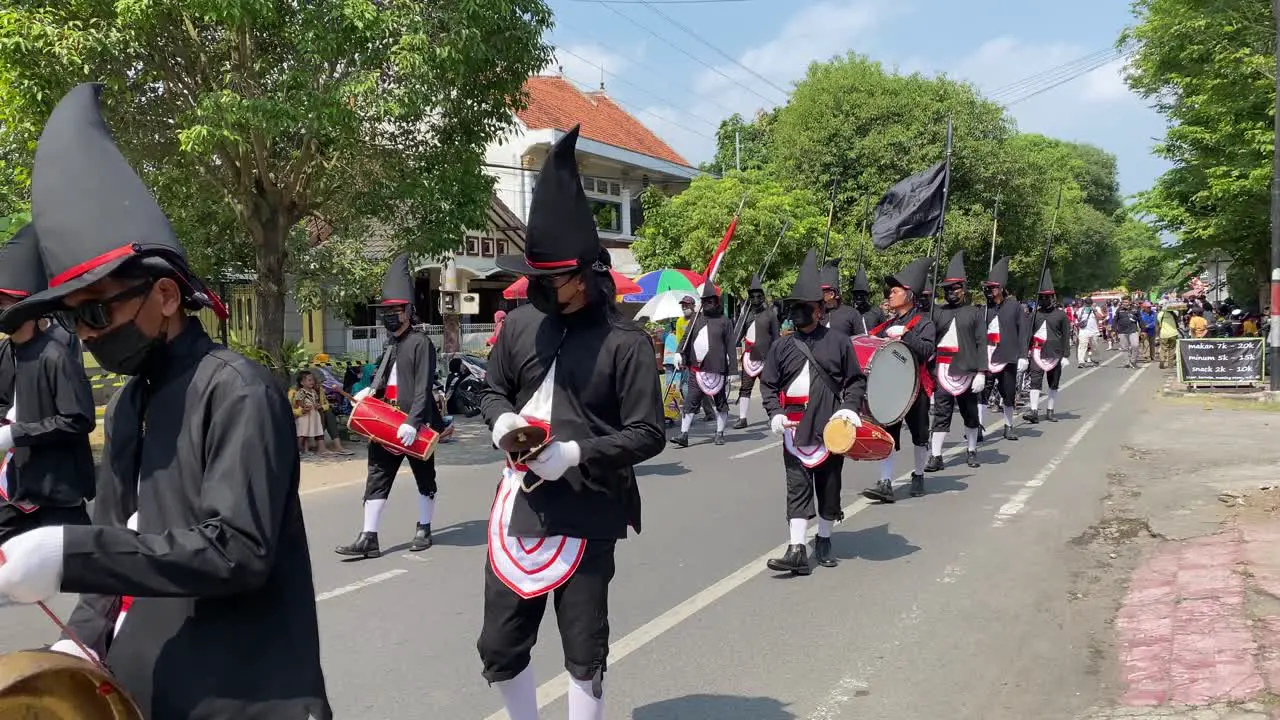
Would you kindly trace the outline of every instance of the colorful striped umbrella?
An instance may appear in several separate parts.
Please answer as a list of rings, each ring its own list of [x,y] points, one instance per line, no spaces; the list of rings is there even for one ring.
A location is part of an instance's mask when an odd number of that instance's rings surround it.
[[[527,299],[528,281],[527,276],[523,276],[503,290],[503,297],[510,300],[519,299]],[[636,292],[640,290],[637,284],[611,268],[610,273],[614,282],[619,295]]]
[[[684,269],[662,269],[649,272],[635,278],[635,284],[639,286],[642,290],[632,293],[623,293],[625,302],[639,303],[648,301],[660,293],[673,290],[686,291],[696,295],[696,288],[703,283],[703,276],[690,270]]]

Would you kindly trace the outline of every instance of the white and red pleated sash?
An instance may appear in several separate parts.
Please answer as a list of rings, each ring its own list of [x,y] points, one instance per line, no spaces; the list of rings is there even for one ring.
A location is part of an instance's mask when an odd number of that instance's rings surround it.
[[[126,617],[135,599],[130,596],[121,596],[121,608],[117,617],[113,633],[113,637],[119,633],[124,623]],[[138,514],[136,511],[127,522],[127,528],[137,533],[138,525]]]
[[[525,491],[523,485],[528,467],[509,462],[504,470],[490,513],[487,535],[487,547],[490,564],[495,576],[520,597],[530,599],[552,591],[569,580],[577,569],[585,551],[586,539],[563,536],[528,538],[512,536],[509,532],[511,517],[518,494]],[[553,395],[555,367],[554,363],[536,392],[519,412],[532,424],[549,424]]]
[[[28,514],[39,508],[34,504],[22,502],[16,503],[10,501],[10,489],[8,485],[8,469],[13,457],[13,450],[9,449],[0,458],[0,502],[12,505],[22,512]],[[10,423],[16,421],[17,399],[15,395],[11,406],[6,416],[6,420]]]
[[[993,373],[999,373],[1007,366],[1008,362],[1003,362],[997,363],[992,359],[1001,339],[1001,332],[1000,328],[999,317],[995,316],[989,321],[987,331],[987,344],[988,370]]]
[[[1047,339],[1047,324],[1042,323],[1033,336],[1031,356],[1033,362],[1043,371],[1048,372],[1058,365],[1060,358],[1052,359],[1042,357],[1042,349]]]
[[[758,377],[762,371],[764,366],[764,362],[753,360],[750,355],[756,343],[756,324],[753,319],[748,325],[744,340],[744,347],[742,359],[743,367],[743,371],[750,377]]]
[[[953,374],[951,369],[952,361],[959,351],[958,333],[954,319],[936,348],[935,376],[940,386],[952,396],[957,396],[969,390],[974,376],[972,373],[959,375]]]
[[[779,393],[779,402],[789,421],[801,422],[805,411],[784,411],[789,406],[806,406],[809,399],[810,387],[810,364],[806,361],[803,370],[788,386],[784,391]],[[795,428],[787,428],[783,435],[784,449],[798,459],[807,468],[817,467],[829,457],[829,452],[823,443],[813,446],[798,446],[795,442]]]

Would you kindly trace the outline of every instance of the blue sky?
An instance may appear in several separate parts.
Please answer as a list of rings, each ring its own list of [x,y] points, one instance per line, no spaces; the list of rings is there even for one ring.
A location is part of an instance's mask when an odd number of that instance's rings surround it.
[[[988,93],[1006,88],[1000,99],[1018,97],[1009,85],[1113,46],[1118,33],[1133,20],[1125,0],[1076,0],[1064,3],[1041,0],[752,0],[744,2],[684,4],[603,4],[595,0],[549,0],[558,21],[550,39],[558,48],[556,63],[568,78],[585,88],[598,87],[602,75],[608,93],[695,164],[713,155],[716,123],[735,110],[749,117],[756,109],[786,102],[784,93],[811,62],[853,50],[905,72],[941,73],[973,82]],[[1121,188],[1126,195],[1148,188],[1167,165],[1151,155],[1151,148],[1164,132],[1164,120],[1124,86],[1122,61],[1116,61],[1009,108],[1020,129],[1098,145],[1118,156]],[[770,82],[750,74],[654,12],[656,8]]]

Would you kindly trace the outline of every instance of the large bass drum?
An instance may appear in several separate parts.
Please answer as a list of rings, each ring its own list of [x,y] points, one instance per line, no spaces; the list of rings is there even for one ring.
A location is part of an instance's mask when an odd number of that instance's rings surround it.
[[[898,340],[865,335],[852,338],[853,348],[860,367],[867,377],[867,388],[865,396],[865,409],[872,419],[881,425],[892,425],[901,421],[913,404],[919,391],[920,377],[917,363],[906,344]]]
[[[84,659],[53,651],[36,650],[16,652],[0,655],[0,720],[143,720],[143,716],[134,702],[102,668]]]

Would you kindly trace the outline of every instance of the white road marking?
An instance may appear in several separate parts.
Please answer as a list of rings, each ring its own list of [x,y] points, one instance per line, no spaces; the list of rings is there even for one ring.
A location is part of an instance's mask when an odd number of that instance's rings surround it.
[[[729,460],[736,460],[751,456],[777,447],[781,445],[783,441],[774,441],[763,446],[730,456]]]
[[[356,591],[366,587],[386,581],[409,572],[405,569],[394,569],[355,582],[317,595],[314,599],[317,603]]]
[[[409,553],[403,553],[400,557],[404,559],[421,563],[429,562],[430,557],[425,557],[421,555],[417,554]]]
[[[781,555],[787,549],[787,543],[783,543],[746,564],[736,571],[639,627],[610,646],[609,659],[613,664],[639,649],[725,595],[766,571],[765,563],[771,558]],[[568,673],[562,673],[538,687],[537,704],[540,710],[565,695],[569,682]],[[1064,390],[1120,357],[1116,355],[1099,365],[1073,377],[1061,385],[1060,390]],[[872,504],[869,500],[860,497],[842,510],[846,520]],[[945,450],[943,454],[944,459],[961,454],[968,448],[962,443]],[[507,720],[507,715],[504,709],[489,715],[485,720]],[[1002,418],[985,429],[990,434],[1005,424]],[[896,478],[895,485],[902,485],[909,481],[910,471]],[[816,523],[806,532],[806,541],[816,534]],[[748,452],[758,452],[777,446],[777,442]],[[849,687],[857,687],[858,680],[849,678]],[[832,703],[833,708],[840,703]]]
[[[1108,411],[1113,407],[1115,400],[1119,399],[1138,379],[1146,369],[1145,367],[1133,374],[1119,389],[1113,399],[1107,402],[1071,436],[1058,454],[1053,458],[997,511],[992,527],[1000,528],[1012,517],[1025,508],[1026,504],[1038,488],[1044,484],[1048,478]]]

